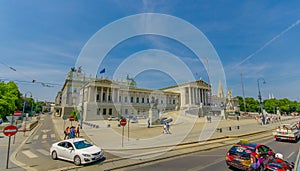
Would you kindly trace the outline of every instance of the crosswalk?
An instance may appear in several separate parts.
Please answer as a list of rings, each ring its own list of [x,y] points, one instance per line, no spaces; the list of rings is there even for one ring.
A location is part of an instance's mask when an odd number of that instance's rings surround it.
[[[52,134],[43,133],[45,134],[41,134],[33,136],[32,141],[31,139],[31,144],[35,144],[40,143],[44,144],[48,142],[53,143],[57,141],[56,139],[56,135],[54,133]],[[42,156],[46,156],[49,157],[49,149],[40,148],[36,148],[38,149],[28,150],[28,149],[21,151],[26,157],[31,158],[37,158],[42,155]],[[49,138],[51,139],[48,139]]]

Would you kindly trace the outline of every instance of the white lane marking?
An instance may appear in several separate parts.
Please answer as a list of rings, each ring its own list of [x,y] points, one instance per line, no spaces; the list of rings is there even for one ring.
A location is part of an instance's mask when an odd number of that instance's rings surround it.
[[[32,158],[37,158],[38,156],[33,153],[29,150],[25,150],[21,152],[27,156],[27,157]]]
[[[49,156],[50,152],[44,149],[39,149],[35,150],[46,156]]]
[[[55,134],[51,134],[51,136],[50,134],[51,138],[55,138]]]
[[[52,130],[50,129],[44,129],[46,130],[41,130],[41,132],[46,133]]]
[[[39,135],[35,135],[33,138],[33,140],[37,140],[39,137]]]
[[[42,139],[46,139],[47,138],[47,134],[43,134]]]
[[[290,156],[289,154],[287,158],[289,158],[296,152],[292,152],[291,154],[290,152]]]
[[[214,162],[207,164],[209,165],[200,166],[202,165],[198,166],[197,166],[193,168],[187,169],[187,171],[198,171],[203,169],[207,170],[205,168],[209,167],[216,164],[225,160],[225,158],[220,158],[214,161]]]

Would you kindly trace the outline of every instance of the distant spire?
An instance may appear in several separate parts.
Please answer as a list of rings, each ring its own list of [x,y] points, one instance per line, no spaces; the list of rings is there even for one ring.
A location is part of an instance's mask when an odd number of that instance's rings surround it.
[[[224,98],[225,97],[222,85],[222,83],[223,82],[219,81],[218,92],[218,97],[220,98]]]

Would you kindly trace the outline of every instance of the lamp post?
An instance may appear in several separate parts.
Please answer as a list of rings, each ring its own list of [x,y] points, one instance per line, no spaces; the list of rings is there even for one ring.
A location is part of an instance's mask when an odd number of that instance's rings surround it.
[[[83,79],[83,86],[82,90],[83,88],[82,99],[81,109],[80,120],[80,129],[82,129],[82,125],[84,112],[84,103],[85,89],[85,74],[84,72]]]
[[[22,116],[25,114],[25,110],[26,100],[27,93],[30,93],[30,97],[32,97],[32,93],[29,91],[25,93],[24,101],[23,105]],[[23,131],[24,131],[24,135],[25,137],[26,127],[27,115],[25,115],[25,119]]]
[[[259,81],[262,80],[263,80],[263,84],[265,84],[266,83],[264,79],[263,78],[259,78],[258,80],[257,78],[258,88],[258,96],[260,105],[260,109],[262,114],[262,123],[264,126],[265,122],[265,118],[263,110],[262,99],[260,90]]]
[[[242,77],[242,72],[240,72],[241,79],[242,87],[243,100],[244,106],[244,111],[246,114],[246,105],[245,96],[244,89],[244,85]]]

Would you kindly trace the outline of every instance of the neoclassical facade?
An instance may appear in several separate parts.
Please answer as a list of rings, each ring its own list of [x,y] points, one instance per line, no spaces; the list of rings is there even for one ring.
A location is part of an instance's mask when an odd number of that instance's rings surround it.
[[[204,115],[203,112],[208,110],[210,102],[209,91],[211,88],[208,83],[202,80],[198,80],[155,90],[140,88],[137,87],[135,81],[127,76],[126,81],[118,81],[105,78],[85,78],[84,80],[82,73],[73,69],[68,74],[64,85],[61,91],[58,93],[56,101],[61,103],[56,105],[56,110],[59,110],[60,116],[69,116],[71,109],[75,108],[81,112],[83,103],[83,120],[89,121],[90,120],[97,120],[106,119],[111,116],[121,117],[119,116],[133,115],[147,118],[149,114],[151,100],[153,99],[157,100],[157,108],[160,113],[178,110],[190,110],[195,109],[202,112],[197,115]],[[74,79],[70,79],[71,75]]]

